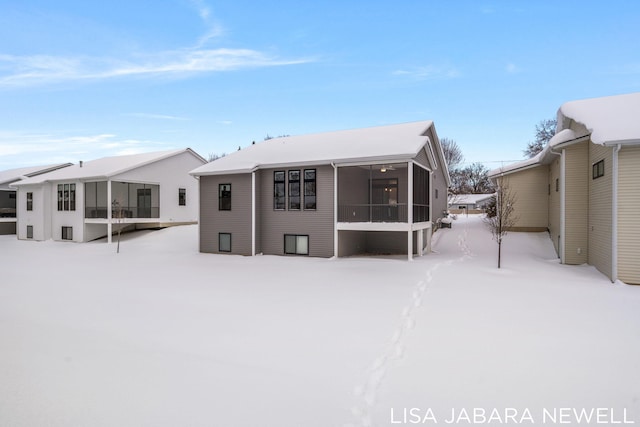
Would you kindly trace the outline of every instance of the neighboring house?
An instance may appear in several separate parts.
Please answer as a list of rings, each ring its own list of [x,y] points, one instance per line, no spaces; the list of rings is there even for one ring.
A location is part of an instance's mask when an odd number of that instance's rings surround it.
[[[17,189],[17,235],[19,239],[45,240],[49,239],[85,242],[106,236],[111,242],[111,234],[119,229],[152,228],[191,223],[196,223],[198,216],[198,182],[187,172],[207,162],[200,156],[189,148],[186,149],[110,157],[85,162],[23,180],[13,184]]]
[[[441,147],[432,120],[412,123],[271,139],[248,147],[196,169],[191,173],[200,179],[200,252],[252,255],[260,253],[277,255],[292,254],[326,257],[371,253],[378,254],[407,254],[410,260],[414,253],[421,255],[429,246],[433,223],[446,211],[449,176]]]
[[[71,163],[58,164],[43,166],[36,166],[0,171],[0,235],[7,234],[16,234],[17,210],[16,199],[17,197],[15,188],[9,187],[21,180],[69,166],[71,166]]]
[[[490,176],[495,181],[503,179],[516,194],[516,215],[520,217],[515,230],[534,231],[548,230],[561,262],[568,264],[591,264],[613,281],[618,279],[626,283],[640,284],[640,123],[640,93],[567,102],[559,108],[557,132],[543,151],[532,159],[491,171]]]
[[[454,214],[465,213],[483,213],[490,201],[494,194],[458,194],[456,195],[449,195],[448,204],[449,212]]]

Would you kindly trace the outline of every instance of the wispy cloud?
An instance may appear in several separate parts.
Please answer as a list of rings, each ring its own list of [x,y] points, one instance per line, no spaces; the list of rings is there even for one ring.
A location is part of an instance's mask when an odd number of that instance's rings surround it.
[[[147,113],[131,113],[126,116],[135,117],[149,119],[164,120],[181,121],[185,121],[189,120],[188,118],[170,115],[157,114]]]
[[[198,73],[229,71],[251,68],[269,67],[307,63],[314,60],[309,58],[291,59],[283,59],[250,49],[189,49],[163,52],[135,60],[125,61],[107,58],[64,57],[40,55],[32,56],[22,56],[0,55],[0,87],[23,87],[67,81],[109,79],[136,76],[165,76],[179,78]]]
[[[147,77],[160,76],[174,78],[183,78],[200,73],[230,71],[244,69],[292,65],[313,62],[315,58],[283,58],[276,55],[252,49],[228,48],[220,47],[216,48],[206,47],[207,43],[224,33],[223,27],[213,18],[210,8],[201,0],[191,0],[192,5],[205,25],[206,31],[192,47],[154,52],[142,55],[133,53],[122,57],[58,56],[45,54],[31,55],[0,55],[0,88],[13,88],[26,87],[71,81],[84,81],[134,77]]]
[[[28,157],[30,164],[45,164],[63,161],[76,161],[80,159],[88,160],[111,155],[129,154],[159,150],[169,149],[168,145],[158,142],[118,137],[117,135],[108,133],[88,135],[62,135],[1,131],[0,136],[0,168],[11,167],[18,157],[22,161]]]
[[[510,74],[514,74],[518,73],[522,71],[520,67],[513,63],[508,63],[505,68],[505,71]]]
[[[418,80],[450,79],[460,77],[461,73],[457,68],[447,65],[426,65],[428,66],[413,67],[405,69],[401,69],[393,71],[392,74],[398,76],[402,76]]]

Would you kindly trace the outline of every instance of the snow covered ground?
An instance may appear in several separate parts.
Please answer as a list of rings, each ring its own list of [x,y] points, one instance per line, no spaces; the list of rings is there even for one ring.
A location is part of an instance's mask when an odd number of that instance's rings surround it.
[[[626,419],[640,425],[640,287],[615,284],[589,266],[560,266],[546,234],[510,233],[503,244],[503,269],[495,269],[497,248],[477,216],[459,219],[435,235],[434,253],[411,262],[397,259],[361,258],[330,260],[299,257],[247,257],[200,254],[197,250],[197,226],[188,226],[127,236],[118,255],[114,245],[16,241],[15,236],[0,236],[0,426],[363,426],[412,425],[419,416],[425,425],[446,423],[452,412],[496,409],[503,423],[493,419],[491,425],[542,425],[544,413],[567,407],[565,420],[574,420],[571,410],[602,408],[611,421]],[[504,418],[517,410],[517,418]],[[458,424],[469,425],[463,416]]]

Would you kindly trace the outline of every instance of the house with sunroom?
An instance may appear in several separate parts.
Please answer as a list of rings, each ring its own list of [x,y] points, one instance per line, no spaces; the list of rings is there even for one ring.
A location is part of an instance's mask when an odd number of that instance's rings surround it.
[[[432,120],[402,124],[277,138],[258,143],[195,169],[192,174],[200,180],[200,251],[209,253],[293,255],[328,257],[364,254],[405,254],[408,258],[428,252],[433,224],[446,213],[449,176],[441,146]]]
[[[16,200],[17,198],[16,189],[10,186],[24,179],[25,179],[56,170],[64,167],[71,166],[71,162],[51,165],[26,167],[0,171],[0,235],[12,234],[16,234],[17,210]]]
[[[17,239],[85,242],[107,236],[110,243],[113,232],[117,231],[198,223],[198,183],[188,172],[207,162],[190,148],[185,149],[109,157],[83,162],[61,169],[22,180],[13,184],[17,191]]]
[[[521,231],[548,231],[561,262],[567,264],[591,264],[613,281],[619,280],[631,284],[640,284],[640,138],[640,93],[620,95],[567,102],[558,111],[557,132],[543,151],[531,159],[491,171],[490,176],[496,183],[505,182],[516,195],[515,211],[518,221],[514,229]]]

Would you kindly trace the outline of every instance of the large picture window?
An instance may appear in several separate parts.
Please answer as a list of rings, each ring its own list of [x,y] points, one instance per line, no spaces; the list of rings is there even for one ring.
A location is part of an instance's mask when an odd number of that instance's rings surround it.
[[[316,169],[304,169],[304,210],[316,210]]]
[[[28,211],[32,211],[33,209],[33,193],[31,192],[27,192],[26,195],[26,210]]]
[[[231,233],[219,233],[219,252],[231,252]]]
[[[284,249],[285,254],[308,255],[309,251],[309,235],[297,235],[285,234]]]
[[[219,184],[219,210],[226,210],[231,211],[231,184]]]
[[[289,180],[289,210],[300,210],[300,170],[288,170]]]
[[[285,181],[285,171],[274,171],[274,210],[284,210],[286,207]]]
[[[76,184],[58,184],[57,188],[58,202],[58,211],[75,211],[76,193]]]
[[[604,159],[593,164],[592,169],[592,178],[595,179],[604,176],[605,172],[604,163]]]

